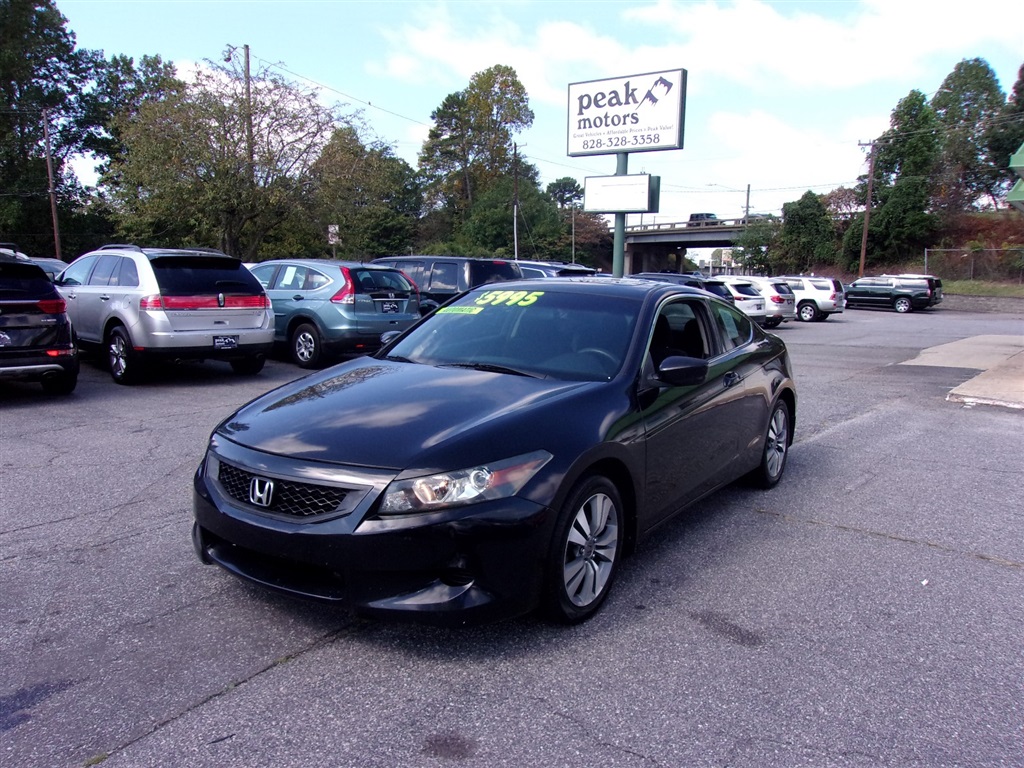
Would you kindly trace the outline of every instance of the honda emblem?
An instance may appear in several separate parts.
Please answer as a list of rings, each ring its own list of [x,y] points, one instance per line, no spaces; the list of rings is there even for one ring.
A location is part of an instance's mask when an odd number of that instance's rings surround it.
[[[274,481],[269,479],[257,477],[253,477],[250,484],[249,495],[249,499],[252,504],[266,508],[270,507],[274,489]]]

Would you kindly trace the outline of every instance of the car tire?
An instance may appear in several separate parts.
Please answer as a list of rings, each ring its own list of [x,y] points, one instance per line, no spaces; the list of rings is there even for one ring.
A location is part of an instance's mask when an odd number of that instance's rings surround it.
[[[309,323],[302,323],[293,330],[290,342],[291,357],[294,363],[303,369],[310,369],[318,367],[323,356],[323,344],[319,332],[315,326]]]
[[[778,317],[772,317],[766,319],[763,324],[763,328],[772,329],[778,327],[782,322],[782,318]]]
[[[266,360],[266,356],[262,354],[259,354],[248,357],[230,361],[231,368],[236,374],[249,376],[258,374],[263,370]]]
[[[912,303],[909,298],[899,297],[894,300],[893,307],[897,313],[908,313],[913,310]]]
[[[548,618],[560,623],[574,624],[589,618],[600,608],[611,588],[623,550],[624,533],[622,503],[616,486],[607,478],[595,475],[582,479],[570,492],[559,514],[545,572],[543,607]]]
[[[804,322],[811,322],[818,319],[819,311],[816,305],[812,302],[802,302],[798,308],[798,318]]]
[[[141,364],[139,356],[134,350],[127,330],[121,326],[116,326],[108,333],[106,344],[108,363],[108,369],[115,383],[125,385],[137,382],[141,374]]]
[[[790,414],[788,404],[783,400],[778,400],[773,409],[766,430],[760,465],[748,475],[748,480],[757,487],[764,489],[772,488],[779,482],[785,469],[790,443]]]
[[[74,391],[77,385],[78,375],[65,373],[44,377],[40,382],[44,393],[55,395],[67,395]]]

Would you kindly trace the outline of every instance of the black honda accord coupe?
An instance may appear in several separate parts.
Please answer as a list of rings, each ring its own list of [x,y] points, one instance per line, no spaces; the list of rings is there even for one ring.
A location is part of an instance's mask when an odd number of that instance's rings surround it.
[[[623,559],[647,533],[699,498],[742,477],[766,489],[780,481],[794,433],[796,393],[786,346],[732,306],[696,288],[632,279],[556,278],[483,285],[455,299],[386,343],[378,353],[337,365],[276,389],[242,407],[216,427],[194,479],[194,544],[203,563],[216,563],[241,578],[293,595],[342,603],[361,613],[457,624],[516,616],[539,608],[556,621],[577,622],[590,616],[604,603]]]

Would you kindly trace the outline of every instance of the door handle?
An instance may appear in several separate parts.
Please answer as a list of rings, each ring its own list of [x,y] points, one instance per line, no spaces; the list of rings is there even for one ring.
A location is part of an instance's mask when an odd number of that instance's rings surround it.
[[[737,384],[741,381],[741,377],[737,373],[733,372],[729,372],[724,375],[723,379],[723,383],[725,388],[729,388]]]
[[[304,297],[301,295],[297,294],[292,297],[292,300],[297,301],[302,301]]]

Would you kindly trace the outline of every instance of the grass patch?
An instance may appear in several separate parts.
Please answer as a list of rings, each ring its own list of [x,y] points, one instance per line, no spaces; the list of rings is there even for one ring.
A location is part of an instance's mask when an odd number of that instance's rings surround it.
[[[958,295],[1024,298],[1024,284],[965,280],[943,280],[943,293],[950,295]]]

